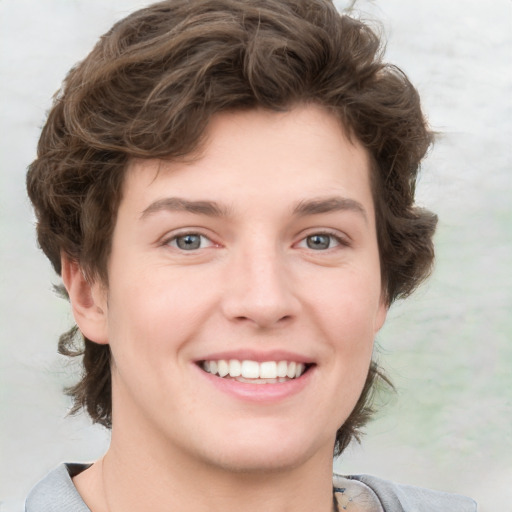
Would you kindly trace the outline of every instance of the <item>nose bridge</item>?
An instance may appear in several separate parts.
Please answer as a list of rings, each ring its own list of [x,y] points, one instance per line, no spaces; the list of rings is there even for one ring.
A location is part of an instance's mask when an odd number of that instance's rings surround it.
[[[291,318],[297,314],[298,302],[293,290],[293,282],[289,274],[290,270],[286,264],[285,256],[277,244],[270,240],[259,240],[253,239],[234,254],[227,276],[229,282],[224,299],[224,308],[226,315],[233,319],[250,321],[262,327],[270,327],[283,320]]]

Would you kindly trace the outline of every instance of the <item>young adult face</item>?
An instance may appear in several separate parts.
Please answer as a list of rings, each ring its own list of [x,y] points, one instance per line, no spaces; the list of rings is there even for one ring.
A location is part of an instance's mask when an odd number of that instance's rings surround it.
[[[206,142],[197,158],[186,163],[153,160],[133,161],[128,168],[114,232],[108,270],[108,292],[93,284],[94,320],[78,320],[83,332],[92,340],[110,344],[113,358],[113,440],[153,451],[154,458],[169,454],[195,463],[233,470],[263,470],[294,467],[315,457],[331,458],[335,433],[352,411],[364,384],[372,354],[374,337],[385,317],[367,153],[356,140],[349,141],[337,119],[318,106],[301,106],[283,114],[256,110],[218,115],[209,125]],[[242,371],[245,379],[210,372],[225,373],[230,361],[233,376]],[[252,379],[259,372],[271,380]]]

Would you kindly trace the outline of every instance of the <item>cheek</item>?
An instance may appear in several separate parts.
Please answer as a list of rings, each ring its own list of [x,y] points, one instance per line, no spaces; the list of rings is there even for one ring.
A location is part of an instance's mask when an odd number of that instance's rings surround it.
[[[180,372],[179,357],[181,344],[186,337],[185,328],[187,324],[186,320],[180,321],[179,310],[174,316],[172,307],[163,308],[156,295],[138,294],[132,289],[122,297],[118,296],[115,308],[110,310],[109,325],[113,367],[113,385],[117,403],[127,407],[134,403],[138,409],[143,410],[148,414],[163,398],[170,404],[172,399],[167,395],[177,388],[169,389],[168,380],[171,374],[177,383],[181,380],[177,377]],[[151,395],[155,399],[148,399]]]
[[[154,270],[129,279],[119,279],[111,287],[115,294],[110,297],[111,308],[109,308],[109,338],[114,356],[124,359],[129,358],[136,364],[150,363],[155,370],[165,359],[170,360],[170,356],[176,355],[193,335],[195,329],[202,325],[203,315],[208,309],[206,301],[212,302],[201,289],[200,283],[180,280],[167,273]]]
[[[370,275],[362,273],[347,273],[338,277],[334,276],[324,281],[313,301],[316,312],[321,318],[320,322],[331,335],[342,340],[346,344],[348,349],[359,350],[366,340],[372,342],[379,324],[382,310],[380,303],[380,283]]]

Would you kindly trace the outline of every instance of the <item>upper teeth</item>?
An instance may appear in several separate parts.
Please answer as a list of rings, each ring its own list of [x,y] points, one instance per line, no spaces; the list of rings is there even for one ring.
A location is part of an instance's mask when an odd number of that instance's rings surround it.
[[[240,361],[235,359],[228,360],[210,360],[204,361],[202,366],[204,370],[210,373],[219,375],[221,377],[229,376],[232,377],[242,377],[248,379],[257,379],[296,378],[303,374],[306,366],[302,363],[283,361],[270,361],[260,362],[249,360]]]

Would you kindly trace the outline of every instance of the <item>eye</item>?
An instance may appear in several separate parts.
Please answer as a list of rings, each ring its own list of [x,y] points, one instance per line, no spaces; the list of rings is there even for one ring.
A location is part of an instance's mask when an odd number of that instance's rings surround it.
[[[184,251],[192,251],[212,246],[213,242],[205,236],[197,233],[186,233],[175,236],[165,243],[168,245],[177,248]]]
[[[334,235],[327,233],[316,233],[306,237],[299,243],[299,247],[306,247],[313,250],[320,251],[326,250],[343,244],[342,240],[338,237]]]

